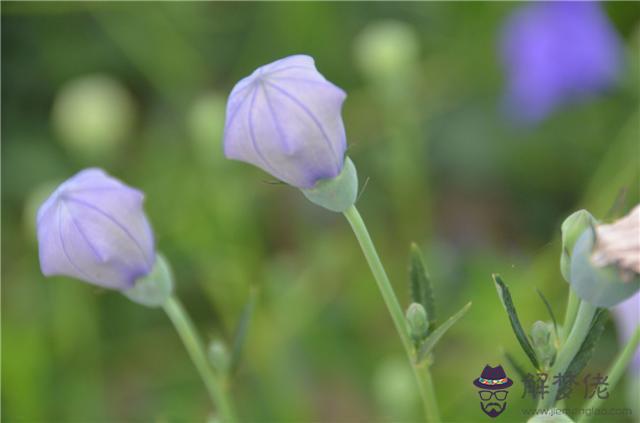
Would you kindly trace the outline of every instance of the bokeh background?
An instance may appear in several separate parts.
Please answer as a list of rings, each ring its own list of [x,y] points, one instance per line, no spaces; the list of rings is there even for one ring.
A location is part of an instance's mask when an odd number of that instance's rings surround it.
[[[504,106],[507,73],[500,50],[506,20],[524,3],[2,3],[2,420],[18,422],[81,422],[204,421],[212,410],[202,384],[170,322],[161,311],[138,306],[120,295],[66,278],[45,279],[40,273],[35,238],[35,210],[55,185],[85,167],[96,166],[146,192],[146,209],[155,229],[158,246],[174,265],[178,292],[205,338],[229,341],[253,289],[257,302],[240,366],[231,389],[243,420],[259,422],[419,421],[421,412],[410,370],[378,290],[344,218],[314,206],[294,189],[270,183],[273,178],[247,165],[225,160],[220,149],[226,98],[235,82],[258,66],[294,53],[312,54],[321,73],[348,92],[344,115],[351,155],[366,186],[358,203],[402,303],[408,306],[407,257],[410,241],[421,244],[434,282],[441,321],[471,300],[474,306],[437,347],[433,372],[444,421],[484,421],[472,383],[486,364],[503,364],[512,379],[516,374],[502,356],[505,349],[525,363],[491,280],[491,272],[500,272],[510,286],[524,326],[549,318],[534,289],[545,293],[558,317],[563,316],[568,286],[559,273],[560,224],[569,213],[584,207],[603,220],[620,216],[638,202],[639,158],[638,96],[640,7],[633,3],[606,3],[601,7],[619,37],[624,60],[614,84],[579,101],[564,102],[541,120],[522,122]],[[619,348],[614,323],[610,321],[587,371],[604,372]],[[517,380],[501,421],[522,421],[521,409],[534,406]],[[627,377],[606,403],[610,407],[638,407],[626,395]],[[567,405],[580,406],[584,397],[580,386]],[[633,421],[609,416],[599,421]]]

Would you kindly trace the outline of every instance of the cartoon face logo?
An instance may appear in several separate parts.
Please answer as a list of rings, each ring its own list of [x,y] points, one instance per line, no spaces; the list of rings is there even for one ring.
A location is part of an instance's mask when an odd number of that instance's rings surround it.
[[[479,388],[480,406],[483,412],[490,417],[495,418],[505,410],[507,405],[506,401],[508,393],[507,389],[513,384],[512,380],[508,378],[502,366],[492,367],[487,364],[483,370],[480,377],[474,380],[473,384]]]

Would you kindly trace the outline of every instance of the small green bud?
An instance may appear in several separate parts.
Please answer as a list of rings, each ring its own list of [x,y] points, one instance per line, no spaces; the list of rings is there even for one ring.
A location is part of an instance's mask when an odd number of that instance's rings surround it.
[[[230,360],[229,353],[225,344],[221,339],[215,339],[209,343],[208,353],[209,359],[214,368],[220,373],[225,374],[228,370],[230,366]]]
[[[561,268],[561,272],[566,281],[570,283],[570,266],[572,253],[575,245],[579,237],[585,230],[594,226],[598,222],[587,210],[580,210],[575,212],[565,219],[561,226],[562,236]]]
[[[173,293],[173,277],[170,266],[164,256],[158,253],[156,256],[156,260],[151,272],[145,276],[138,279],[132,288],[122,291],[124,295],[134,302],[150,307],[161,307]]]
[[[541,321],[535,321],[530,332],[534,350],[539,361],[544,367],[548,367],[551,363],[556,353],[555,341],[553,333],[553,324]]]
[[[332,179],[326,179],[318,181],[314,187],[309,189],[301,189],[304,195],[312,202],[325,208],[335,212],[343,212],[355,204],[357,198],[358,184],[358,180],[356,168],[350,158],[345,157],[343,168],[340,174]]]
[[[415,342],[419,342],[425,339],[428,333],[429,329],[427,312],[421,304],[417,303],[413,303],[407,308],[406,317],[410,335]]]

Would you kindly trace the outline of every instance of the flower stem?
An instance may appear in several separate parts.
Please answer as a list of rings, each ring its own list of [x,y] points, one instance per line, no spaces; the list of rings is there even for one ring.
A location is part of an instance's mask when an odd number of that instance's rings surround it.
[[[427,421],[434,422],[440,421],[439,414],[431,377],[428,365],[417,366],[415,362],[415,352],[407,328],[403,311],[374,246],[365,224],[355,206],[352,206],[343,213],[350,224],[373,274],[406,352],[417,380],[426,415]]]
[[[636,350],[640,342],[640,327],[637,327],[633,335],[618,356],[608,372],[608,389],[613,390],[622,376],[624,371],[633,357]],[[597,409],[601,404],[604,399],[595,394],[583,409],[588,410]],[[589,421],[593,414],[585,413],[581,417],[577,422],[581,423]]]
[[[212,400],[217,409],[221,421],[227,423],[231,423],[236,421],[230,400],[223,384],[213,371],[209,363],[201,341],[191,321],[180,302],[174,295],[168,298],[163,307],[168,316],[174,325],[203,381]]]
[[[573,326],[565,342],[559,352],[556,360],[550,371],[550,376],[553,377],[564,373],[581,347],[584,340],[589,332],[597,307],[585,301],[581,301],[578,310]],[[553,407],[555,403],[559,384],[551,384],[548,394],[540,399],[537,408],[543,410],[549,409]]]
[[[562,331],[562,336],[564,342],[567,338],[574,324],[580,300],[575,294],[572,289],[569,289],[569,293],[563,326]]]

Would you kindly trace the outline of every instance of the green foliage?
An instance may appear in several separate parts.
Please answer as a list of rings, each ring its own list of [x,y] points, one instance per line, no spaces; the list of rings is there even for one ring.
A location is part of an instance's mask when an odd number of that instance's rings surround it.
[[[520,322],[508,288],[499,275],[495,274],[492,276],[501,302],[507,313],[513,331],[521,347],[535,368],[540,370],[540,366],[535,352]]]
[[[409,269],[410,289],[410,294],[412,302],[420,304],[423,306],[428,318],[430,328],[435,324],[436,316],[435,304],[431,280],[428,274],[421,251],[417,244],[412,243],[410,249],[410,265]]]
[[[472,303],[469,302],[460,310],[436,328],[431,333],[421,345],[417,355],[417,362],[419,363],[428,358],[430,354],[438,342],[451,327],[467,313]]]

